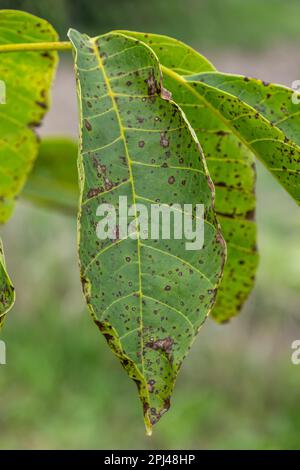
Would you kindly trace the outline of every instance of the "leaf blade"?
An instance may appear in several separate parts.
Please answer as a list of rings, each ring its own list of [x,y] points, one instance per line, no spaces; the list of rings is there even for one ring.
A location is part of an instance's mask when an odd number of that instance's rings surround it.
[[[136,32],[134,31],[124,31],[119,32],[128,36],[133,37],[141,41],[150,46],[157,56],[162,64],[180,75],[188,75],[203,72],[208,72],[216,70],[213,64],[205,57],[186,44],[178,40],[168,36],[156,34]]]
[[[57,54],[50,52],[46,54],[33,52],[7,52],[1,54],[0,69],[0,78],[5,84],[6,96],[0,106],[0,225],[6,222],[11,215],[15,204],[15,200],[23,186],[37,154],[38,148],[37,138],[33,128],[39,125],[49,105],[49,89],[53,78],[57,60]],[[49,41],[57,40],[57,35],[53,28],[44,20],[23,12],[11,10],[0,10],[0,44]],[[2,298],[0,309],[1,326],[6,313],[14,303],[15,295],[11,282],[7,274],[4,261],[3,250],[1,244],[0,277],[0,286]]]
[[[300,167],[299,126],[300,120],[297,111],[297,104],[292,103],[292,96],[294,91],[282,86],[270,84],[246,77],[211,72],[207,74],[201,74],[187,77],[187,81],[191,82],[196,90],[225,121],[232,130],[267,168],[298,204],[300,203]],[[274,114],[277,118],[273,123],[271,119]],[[281,97],[277,102],[276,95]],[[242,93],[243,101],[239,97]],[[284,101],[280,101],[284,95]],[[250,93],[248,88],[253,89]]]
[[[256,243],[256,226],[254,217],[256,205],[255,196],[255,182],[256,178],[254,158],[245,145],[239,141],[217,116],[213,115],[208,107],[204,106],[199,110],[198,106],[202,106],[203,101],[198,99],[194,91],[183,78],[179,78],[167,69],[163,68],[166,79],[166,84],[173,94],[175,100],[179,103],[195,130],[204,151],[208,168],[215,186],[216,194],[216,209],[218,220],[221,225],[228,250],[224,273],[211,315],[217,322],[222,323],[227,321],[238,314],[253,288],[258,262],[258,257]]]
[[[131,378],[137,383],[143,407],[147,433],[168,408],[175,379],[184,356],[213,303],[224,260],[224,244],[214,217],[212,192],[204,161],[197,142],[184,116],[174,102],[168,100],[161,86],[161,76],[158,62],[152,51],[142,43],[119,33],[113,33],[92,39],[73,30],[68,34],[74,46],[81,119],[81,142],[80,161],[81,203],[79,229],[80,234],[79,251],[84,292],[94,320]],[[167,204],[174,203],[174,192],[178,192],[175,201],[189,203],[204,202],[207,208],[206,221],[206,249],[200,253],[182,251],[182,240],[141,241],[137,220],[137,205],[139,200],[147,205],[160,200]],[[128,205],[133,204],[134,212],[132,217],[137,235],[137,240],[127,237],[108,242],[97,240],[95,233],[96,221],[95,216],[99,203],[104,202],[118,206],[119,195],[128,197]],[[188,194],[181,183],[182,174],[189,184]],[[201,275],[193,268],[196,261],[201,267]],[[186,300],[188,284],[194,294]],[[176,154],[176,144],[180,149]]]
[[[52,82],[57,62],[57,54],[53,52],[42,53],[38,52],[15,52],[1,54],[0,71],[0,79],[6,83],[6,102],[1,105],[0,116],[1,137],[0,142],[0,195],[2,203],[0,205],[0,223],[4,223],[9,217],[13,209],[15,198],[22,188],[37,154],[38,146],[34,128],[39,125],[49,106],[49,89]],[[10,10],[0,10],[0,44],[30,42],[45,42],[57,40],[58,36],[48,22],[29,14],[23,12]]]

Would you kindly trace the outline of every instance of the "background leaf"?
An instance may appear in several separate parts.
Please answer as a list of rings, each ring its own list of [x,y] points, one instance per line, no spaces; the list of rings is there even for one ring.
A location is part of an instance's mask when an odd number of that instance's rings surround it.
[[[5,83],[6,93],[6,101],[0,108],[0,225],[7,221],[12,212],[16,197],[21,190],[38,152],[38,143],[34,130],[40,123],[49,106],[49,90],[53,77],[57,61],[57,54],[52,52],[18,52],[8,53],[1,53],[0,68],[0,80]],[[6,10],[0,10],[0,44],[8,44],[53,41],[57,40],[57,35],[53,28],[44,20],[20,11]],[[2,305],[1,323],[3,319],[5,311],[13,301],[11,284],[4,267],[4,263],[2,259],[0,271],[0,281],[1,291],[5,299]]]
[[[79,252],[84,293],[95,322],[131,378],[137,383],[143,405],[146,428],[148,432],[169,407],[170,397],[179,368],[198,330],[205,319],[213,304],[224,261],[224,245],[214,216],[211,186],[199,145],[186,119],[176,104],[170,100],[162,88],[159,64],[151,49],[139,41],[118,33],[112,33],[92,39],[71,29],[69,35],[74,47],[81,117],[80,165],[81,201],[79,230],[80,234]],[[188,204],[204,203],[205,207],[205,245],[201,251],[186,251],[183,240],[141,240],[137,219],[137,202],[145,203],[148,207],[152,202]],[[96,235],[97,218],[96,209],[100,203],[108,203],[118,207],[119,195],[128,197],[128,205],[134,204],[135,210],[134,220],[137,239],[117,237],[115,241],[98,239]]]
[[[15,298],[14,288],[13,287],[9,277],[6,271],[5,262],[2,243],[0,238],[0,330],[3,323],[4,317],[5,315],[13,305]]]
[[[206,74],[200,74],[186,77],[197,95],[217,114],[244,143],[265,165],[287,191],[299,205],[300,199],[300,150],[299,146],[300,138],[299,126],[300,120],[299,105],[293,103],[292,98],[294,91],[283,86],[271,84],[246,77],[213,72]]]
[[[0,224],[6,221],[12,209],[14,199],[21,189],[31,168],[38,151],[37,139],[33,129],[39,125],[48,108],[49,102],[49,89],[51,85],[57,61],[57,54],[53,52],[28,52],[20,52],[2,53],[0,64],[0,79],[6,83],[6,104],[2,105],[0,111],[0,199],[5,202],[0,205]],[[29,14],[17,11],[3,10],[0,13],[0,44],[32,42],[47,42],[57,40],[57,34],[47,22]]]
[[[213,66],[202,56],[188,46],[174,39],[152,34],[134,33],[129,34],[145,42],[154,49],[163,67],[164,82],[167,89],[171,91],[173,98],[185,113],[190,123],[195,131],[203,149],[209,171],[215,187],[216,195],[216,208],[217,214],[227,246],[227,259],[222,280],[217,295],[216,302],[211,314],[214,319],[219,322],[226,321],[239,312],[253,287],[255,275],[258,263],[258,256],[256,247],[255,200],[255,160],[253,154],[238,136],[234,133],[223,119],[200,97],[193,90],[181,75],[193,75],[197,69],[212,73]]]
[[[142,41],[150,47],[155,53],[162,64],[180,75],[191,75],[197,73],[214,71],[216,70],[212,63],[208,59],[186,44],[176,39],[164,35],[145,33],[141,33],[133,31],[121,31],[119,32]]]
[[[30,201],[37,205],[48,208],[60,210],[65,213],[76,214],[78,205],[79,194],[77,164],[78,146],[76,142],[70,138],[54,137],[43,138],[39,146],[39,154],[33,169],[30,174],[21,195],[25,199]]]

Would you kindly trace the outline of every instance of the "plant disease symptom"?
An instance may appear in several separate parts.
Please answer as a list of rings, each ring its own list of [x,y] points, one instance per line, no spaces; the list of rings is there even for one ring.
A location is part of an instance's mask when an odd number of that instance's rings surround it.
[[[78,215],[78,229],[80,272],[84,295],[93,320],[128,374],[136,383],[143,408],[146,431],[151,435],[152,427],[168,409],[174,384],[181,365],[198,332],[209,313],[219,323],[227,321],[239,312],[252,289],[258,261],[255,216],[255,160],[259,158],[298,204],[300,197],[300,114],[291,89],[242,76],[219,73],[207,59],[185,44],[165,36],[125,31],[114,31],[93,38],[72,29],[68,33],[69,41],[60,42],[54,28],[44,20],[20,11],[0,10],[0,77],[3,93],[0,110],[0,222],[5,223],[12,213],[17,197],[21,196],[37,204]],[[37,139],[35,131],[49,108],[50,90],[58,60],[58,50],[73,52],[77,88],[80,130],[79,144],[64,138]],[[0,250],[0,325],[14,302],[14,288],[7,272],[1,243]]]

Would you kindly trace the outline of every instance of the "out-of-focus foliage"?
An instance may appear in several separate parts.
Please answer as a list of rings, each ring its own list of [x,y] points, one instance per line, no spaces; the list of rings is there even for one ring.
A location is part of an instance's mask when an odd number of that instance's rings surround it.
[[[16,197],[21,190],[32,167],[38,152],[38,142],[35,130],[40,124],[49,106],[49,91],[56,68],[58,57],[56,52],[50,52],[46,54],[33,52],[9,52],[1,55],[0,68],[0,79],[6,83],[6,98],[5,103],[1,105],[0,122],[1,135],[0,150],[0,224],[5,223],[11,214]],[[48,22],[23,12],[11,11],[0,11],[0,45],[15,44],[27,42],[49,42],[57,40],[57,34]]]
[[[243,0],[171,0],[152,0],[151,2],[143,0],[92,0],[1,0],[1,8],[21,9],[45,18],[55,27],[64,38],[70,25],[79,29],[84,29],[91,35],[96,35],[115,29],[127,29],[166,34],[191,43],[200,45],[201,49],[209,47],[216,47],[220,48],[230,46],[247,49],[272,46],[274,41],[287,40],[298,40],[299,30],[300,4],[298,0],[270,0],[266,1],[256,0],[247,1]]]
[[[196,341],[178,379],[173,399],[173,409],[162,419],[151,440],[141,433],[140,411],[136,404],[135,385],[130,382],[97,330],[93,328],[81,295],[76,264],[76,219],[19,204],[14,217],[4,230],[3,237],[5,241],[11,270],[19,293],[16,307],[3,329],[3,338],[7,344],[7,366],[0,366],[0,385],[2,400],[5,404],[1,409],[1,449],[19,448],[80,448],[127,449],[136,448],[157,449],[204,448],[247,449],[264,448],[299,449],[300,411],[299,407],[300,367],[292,365],[290,359],[290,342],[300,336],[299,305],[300,273],[300,257],[299,242],[300,218],[295,216],[296,204],[260,165],[258,175],[259,214],[261,262],[255,291],[243,314],[227,325],[218,326],[209,320],[205,326],[206,330]],[[37,287],[33,297],[32,284]]]
[[[0,328],[1,328],[5,315],[12,306],[14,302],[14,289],[6,271],[2,242],[0,238]]]
[[[70,214],[76,214],[79,197],[78,179],[77,170],[77,159],[78,147],[76,142],[71,139],[58,137],[49,137],[42,140],[39,146],[39,152],[38,157],[33,169],[30,174],[25,187],[21,195],[25,199],[30,201],[37,205],[48,208],[57,209]]]
[[[5,102],[1,104],[0,123],[1,134],[0,145],[0,225],[8,220],[13,210],[16,198],[22,188],[31,169],[38,151],[38,140],[34,129],[39,126],[49,106],[49,91],[55,71],[58,58],[54,51],[47,54],[26,52],[2,53],[0,64],[0,79],[5,83],[6,93]],[[57,34],[48,22],[23,12],[13,11],[0,11],[0,44],[13,44],[25,42],[57,41]],[[5,313],[11,308],[14,300],[14,291],[10,280],[6,271],[2,243],[0,239],[0,326],[3,322]]]

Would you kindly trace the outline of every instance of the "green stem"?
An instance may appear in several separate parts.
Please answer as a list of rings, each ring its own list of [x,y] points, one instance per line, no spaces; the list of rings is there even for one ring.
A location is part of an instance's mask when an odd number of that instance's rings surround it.
[[[11,52],[39,51],[58,51],[71,50],[72,46],[70,42],[66,41],[67,42],[53,42],[31,43],[26,43],[8,44],[0,45],[0,53]]]

